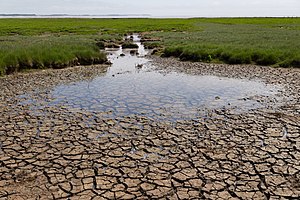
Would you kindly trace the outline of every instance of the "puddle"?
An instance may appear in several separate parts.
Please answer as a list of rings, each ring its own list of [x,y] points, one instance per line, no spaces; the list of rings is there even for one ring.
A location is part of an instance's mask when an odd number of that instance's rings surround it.
[[[50,95],[51,99],[45,106],[53,106],[60,105],[67,106],[73,109],[82,109],[94,112],[107,112],[106,117],[110,118],[121,117],[131,115],[139,115],[148,117],[158,120],[166,120],[170,121],[179,120],[194,119],[203,116],[203,109],[229,108],[234,109],[239,112],[266,106],[266,103],[258,101],[265,99],[260,97],[274,96],[276,93],[276,88],[259,81],[252,81],[241,79],[236,79],[213,76],[207,76],[191,75],[173,72],[169,73],[164,73],[154,70],[155,66],[153,66],[145,56],[148,52],[140,42],[138,36],[134,35],[133,42],[139,45],[138,55],[133,55],[132,49],[107,49],[110,61],[113,63],[104,76],[100,76],[88,81],[82,81],[64,85],[60,85],[54,88]]]

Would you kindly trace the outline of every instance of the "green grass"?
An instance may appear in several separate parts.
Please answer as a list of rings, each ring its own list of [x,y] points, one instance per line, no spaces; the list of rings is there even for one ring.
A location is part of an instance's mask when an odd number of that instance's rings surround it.
[[[73,34],[82,35],[94,35],[113,34],[121,35],[134,32],[144,32],[158,30],[168,31],[177,30],[185,30],[189,28],[192,22],[186,20],[168,19],[100,19],[0,19],[0,36],[15,35],[26,35],[30,36],[35,35],[54,34],[65,35]]]
[[[1,38],[0,55],[0,74],[8,74],[19,71],[30,69],[59,68],[77,65],[96,64],[105,62],[107,60],[105,53],[100,51],[98,47],[90,40],[86,38],[84,39],[80,37],[72,36],[62,36],[58,37],[52,36],[11,36],[9,37]]]
[[[256,18],[252,19],[209,19],[196,21],[192,31],[186,32],[155,33],[151,36],[161,38],[165,47],[163,56],[173,56],[178,57],[182,60],[200,61],[207,62],[223,62],[231,64],[251,64],[268,65],[286,67],[300,67],[300,22],[299,18],[293,19],[263,19]]]
[[[138,45],[130,42],[126,42],[122,44],[122,48],[125,49],[136,48],[140,47]]]
[[[300,67],[300,18],[223,18],[209,19],[202,18],[198,19],[0,19],[0,75],[32,68],[59,68],[81,64],[103,63],[107,60],[104,53],[100,51],[106,45],[122,44],[122,38],[125,34],[134,33],[143,33],[147,37],[160,39],[160,41],[147,42],[146,46],[150,48],[161,48],[162,56],[174,56],[184,60],[211,62],[223,62],[233,64],[253,64],[289,67]]]
[[[149,32],[158,30],[171,31],[175,28],[182,30],[187,30],[188,24],[184,21],[171,20],[147,19],[0,19],[0,75],[2,75],[33,68],[60,68],[80,64],[85,65],[96,63],[102,63],[106,61],[105,53],[98,51],[106,46],[114,46],[121,41],[125,34],[135,32]]]

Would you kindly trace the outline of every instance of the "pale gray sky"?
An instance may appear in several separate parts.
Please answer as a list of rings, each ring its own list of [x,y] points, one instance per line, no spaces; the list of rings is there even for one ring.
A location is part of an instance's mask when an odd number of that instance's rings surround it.
[[[141,0],[0,0],[0,14],[16,13],[53,14],[73,14],[77,15],[82,14],[98,15],[113,14],[149,14],[155,16],[197,16],[201,17],[236,16],[300,16],[300,0],[147,0],[149,1]]]

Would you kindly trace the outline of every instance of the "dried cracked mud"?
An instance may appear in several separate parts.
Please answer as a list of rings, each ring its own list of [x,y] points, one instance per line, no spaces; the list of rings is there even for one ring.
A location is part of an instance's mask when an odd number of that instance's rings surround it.
[[[181,62],[171,59],[153,57],[152,61],[161,72],[176,71],[193,74],[206,74],[238,78],[260,79],[269,84],[279,84],[284,88],[280,93],[282,100],[280,104],[239,113],[223,108],[207,110],[206,115],[192,120],[180,120],[173,122],[149,118],[145,116],[131,115],[122,117],[108,118],[102,117],[104,113],[73,108],[62,105],[42,106],[34,110],[28,105],[20,104],[20,95],[38,92],[32,104],[39,104],[40,99],[52,101],[48,97],[52,88],[59,84],[66,84],[99,76],[107,71],[107,66],[76,67],[62,70],[50,70],[25,74],[18,74],[0,78],[0,199],[144,199],[300,199],[300,193],[300,73],[299,69],[280,69],[256,66],[236,66]]]

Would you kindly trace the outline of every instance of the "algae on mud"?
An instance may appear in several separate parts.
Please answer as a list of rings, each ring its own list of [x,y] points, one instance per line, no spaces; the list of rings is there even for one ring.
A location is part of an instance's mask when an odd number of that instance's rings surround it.
[[[153,46],[166,56],[175,56],[183,60],[210,62],[223,62],[233,64],[250,64],[269,65],[285,67],[300,67],[300,18],[218,18],[212,19],[194,18],[192,19],[0,19],[0,75],[31,68],[65,67],[80,64],[102,63],[106,61],[105,55],[99,52],[99,41],[103,41],[108,45],[115,45],[115,43],[122,43],[122,39],[125,34],[134,32],[141,33],[148,38],[159,38],[159,41],[147,41],[149,46]]]

